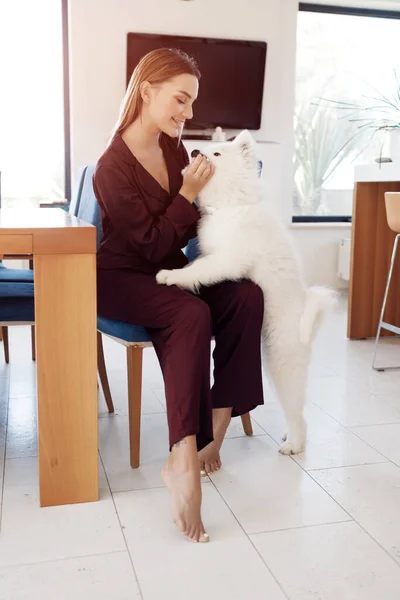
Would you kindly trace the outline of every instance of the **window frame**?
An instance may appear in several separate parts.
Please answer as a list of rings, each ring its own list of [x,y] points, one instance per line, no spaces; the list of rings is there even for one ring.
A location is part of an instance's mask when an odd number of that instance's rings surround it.
[[[376,18],[395,19],[400,20],[400,11],[353,7],[349,6],[342,6],[326,4],[319,4],[304,2],[299,2],[299,11],[329,14],[335,14],[351,16],[356,16]],[[327,216],[305,215],[292,215],[292,223],[352,223],[352,214],[349,215],[337,215]]]

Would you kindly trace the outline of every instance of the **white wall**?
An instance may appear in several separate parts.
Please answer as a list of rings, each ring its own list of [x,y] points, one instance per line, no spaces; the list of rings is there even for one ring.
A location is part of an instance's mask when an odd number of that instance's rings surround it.
[[[291,218],[293,132],[293,120],[295,80],[296,29],[298,0],[196,0],[189,2],[172,0],[70,0],[70,52],[72,171],[75,175],[80,165],[95,162],[104,149],[109,134],[116,120],[125,89],[126,59],[126,34],[133,31],[264,40],[268,43],[264,100],[261,130],[254,135],[259,141],[272,140],[280,143],[276,147],[263,145],[263,156],[268,158],[265,167],[272,195],[280,205],[282,214],[289,225]],[[310,283],[343,284],[336,279],[337,257],[337,243],[342,234],[338,229],[322,230],[314,228],[292,230],[302,255],[307,279]]]
[[[306,280],[309,284],[318,285],[327,285],[336,289],[348,289],[348,283],[337,276],[338,266],[338,258],[339,244],[341,239],[351,239],[351,224],[339,223],[335,224],[295,224],[289,229],[298,249],[302,260],[303,272]]]

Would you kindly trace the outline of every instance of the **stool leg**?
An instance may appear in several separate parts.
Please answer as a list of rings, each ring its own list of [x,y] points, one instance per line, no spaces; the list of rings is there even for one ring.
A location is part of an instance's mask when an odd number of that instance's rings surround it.
[[[390,266],[382,305],[376,338],[373,359],[372,364],[372,368],[377,371],[383,371],[386,369],[396,369],[400,367],[376,367],[376,358],[379,342],[381,331],[384,326],[384,315],[391,281],[395,262],[400,234],[396,235],[396,236],[393,248]]]

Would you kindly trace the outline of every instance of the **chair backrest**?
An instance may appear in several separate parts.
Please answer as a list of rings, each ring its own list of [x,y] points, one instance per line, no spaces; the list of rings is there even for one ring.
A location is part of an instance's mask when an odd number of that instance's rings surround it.
[[[95,166],[93,165],[88,165],[85,170],[79,206],[78,211],[76,216],[81,219],[95,226],[97,231],[96,235],[97,241],[97,248],[99,247],[102,235],[102,229],[100,208],[94,193],[93,184],[93,177]]]
[[[79,168],[78,175],[78,183],[74,197],[71,200],[69,207],[69,213],[74,216],[77,216],[80,204],[81,197],[84,180],[85,174],[87,167],[86,166]]]

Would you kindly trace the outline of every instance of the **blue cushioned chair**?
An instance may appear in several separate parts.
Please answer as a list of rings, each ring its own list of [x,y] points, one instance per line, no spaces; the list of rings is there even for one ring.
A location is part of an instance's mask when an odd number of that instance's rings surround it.
[[[10,283],[12,288],[15,288],[12,284],[16,283],[29,284],[33,284],[33,269],[13,269],[6,267],[2,261],[0,261],[0,283]],[[9,348],[8,325],[3,325],[0,330],[3,341],[5,359],[6,363],[9,363]],[[35,330],[32,324],[31,329],[32,357],[32,360],[35,360]]]
[[[9,361],[8,325],[32,325],[34,322],[34,286],[32,282],[13,282],[11,281],[5,282],[0,282],[0,322],[3,332],[5,359],[7,364]],[[34,352],[34,345],[31,351]],[[32,340],[34,344],[34,336]]]

